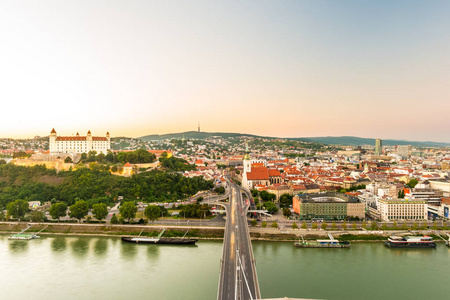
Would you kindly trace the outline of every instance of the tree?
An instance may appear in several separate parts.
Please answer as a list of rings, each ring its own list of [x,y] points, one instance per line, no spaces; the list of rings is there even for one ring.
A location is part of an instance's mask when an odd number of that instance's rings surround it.
[[[161,209],[159,206],[155,205],[148,205],[145,210],[144,213],[147,218],[153,222],[158,219],[161,215]]]
[[[362,226],[362,228],[366,229],[367,225],[366,221],[363,221]]]
[[[257,224],[257,222],[254,218],[251,222],[251,226],[255,227]]]
[[[337,226],[335,221],[333,221],[332,224],[331,229],[333,230],[337,230]]]
[[[51,205],[49,212],[52,218],[53,219],[57,219],[59,223],[59,221],[61,217],[65,217],[66,215],[67,209],[67,205],[64,203],[56,203]]]
[[[377,230],[378,228],[378,223],[377,225],[376,221],[373,221],[371,225],[371,230]]]
[[[305,221],[302,223],[301,229],[302,228],[303,229],[307,229],[307,225]]]
[[[328,225],[326,222],[323,222],[321,226],[322,229],[325,230],[327,229]]]
[[[278,228],[278,226],[277,222],[274,221],[271,226],[273,228]]]
[[[316,222],[315,221],[312,225],[312,229],[318,229],[318,226]]]
[[[89,209],[87,202],[83,200],[77,200],[76,203],[70,206],[70,211],[69,216],[77,219],[81,222],[81,219],[85,217],[88,213]]]
[[[424,223],[423,221],[422,228],[423,230],[427,230],[428,228],[426,220]]]
[[[293,200],[293,196],[287,193],[281,195],[279,200],[280,204],[280,207],[284,208],[288,208],[291,204],[292,205]]]
[[[137,211],[137,207],[136,206],[133,202],[129,201],[122,204],[119,210],[121,215],[124,219],[128,219],[128,221],[129,223],[131,219],[135,217]]]
[[[114,224],[118,224],[119,222],[119,221],[115,213],[114,213],[112,217],[111,218],[111,223]]]
[[[105,218],[108,214],[108,212],[107,205],[103,203],[97,203],[92,206],[92,213],[96,219],[100,221]]]
[[[413,230],[417,230],[418,226],[417,222],[414,222],[412,228]]]
[[[273,202],[267,201],[263,203],[263,205],[268,212],[272,214],[278,212],[278,208]]]
[[[23,200],[16,200],[16,201],[9,203],[6,208],[9,216],[11,216],[16,219],[18,219],[22,218],[29,209],[29,206],[27,201]]]
[[[352,225],[352,229],[356,230],[357,229],[356,222],[353,222]]]
[[[438,230],[438,227],[435,221],[433,221],[433,230]]]
[[[283,211],[283,215],[288,218],[291,216],[291,212],[289,208],[284,208]]]
[[[46,220],[44,213],[40,211],[32,211],[30,214],[30,220],[33,222],[42,222]]]
[[[408,228],[408,227],[406,223],[407,222],[404,222],[401,228],[403,230],[409,229]]]
[[[267,222],[265,221],[262,222],[262,226],[263,228],[267,227]]]
[[[388,227],[386,222],[383,222],[382,227],[383,230],[387,230],[388,228]]]
[[[397,223],[395,220],[392,227],[394,230],[397,229]]]
[[[407,184],[410,188],[414,188],[418,183],[418,180],[413,178],[412,180],[411,178]]]
[[[292,229],[297,229],[298,227],[296,223],[294,222],[292,225]]]
[[[260,198],[264,201],[272,201],[276,199],[276,195],[268,192],[266,191],[262,191],[258,194],[260,194]]]
[[[400,190],[399,190],[398,194],[398,198],[405,198],[405,193],[403,189],[402,189]]]
[[[347,230],[347,223],[345,220],[342,225],[343,230]]]
[[[71,157],[69,156],[67,156],[64,161],[64,163],[73,163],[73,161]]]

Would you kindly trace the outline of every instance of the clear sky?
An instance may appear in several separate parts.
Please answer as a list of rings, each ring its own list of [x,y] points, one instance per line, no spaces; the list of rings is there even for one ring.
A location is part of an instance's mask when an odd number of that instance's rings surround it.
[[[355,136],[450,142],[450,1],[368,1],[306,0],[288,1],[175,1],[53,0],[40,1],[2,0],[0,4],[0,137],[28,137],[48,135],[53,126],[62,136],[91,130],[94,135],[133,136],[195,130],[199,121],[203,131],[237,132],[286,137],[327,136],[351,135]]]

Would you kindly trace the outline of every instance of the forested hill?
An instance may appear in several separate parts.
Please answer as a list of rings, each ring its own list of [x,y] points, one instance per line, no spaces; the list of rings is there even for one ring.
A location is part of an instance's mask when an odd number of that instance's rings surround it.
[[[234,133],[212,132],[187,131],[187,132],[176,133],[172,133],[160,135],[155,134],[153,135],[148,135],[138,138],[145,141],[157,140],[174,139],[182,139],[183,137],[186,139],[205,139],[211,137],[215,137],[215,136],[224,138],[237,137],[254,137],[258,138],[259,136],[248,134]]]
[[[4,209],[8,203],[20,199],[28,201],[48,201],[55,200],[64,202],[69,205],[74,204],[76,199],[86,200],[90,205],[100,202],[110,204],[119,196],[123,196],[125,200],[137,200],[145,202],[168,201],[174,201],[188,197],[200,191],[213,188],[212,182],[206,181],[201,177],[187,178],[177,173],[154,170],[130,177],[111,176],[110,172],[83,168],[72,171],[61,172],[56,174],[54,170],[47,169],[43,166],[25,167],[8,164],[1,164],[0,169],[0,208]]]
[[[189,132],[174,133],[159,135],[156,134],[143,136],[138,139],[146,141],[172,139],[182,139],[183,137],[186,139],[192,138],[193,139],[204,139],[217,136],[218,137],[226,138],[235,137],[248,137],[270,139],[277,139],[280,137],[270,137],[239,133],[208,132],[187,131]],[[318,144],[358,146],[365,145],[375,145],[375,138],[365,138],[350,136],[327,136],[325,137],[310,137],[288,138],[283,139],[290,140],[318,143]],[[391,146],[398,145],[410,145],[420,147],[446,147],[450,146],[450,143],[423,141],[394,140],[392,139],[383,139],[383,145],[387,145]]]

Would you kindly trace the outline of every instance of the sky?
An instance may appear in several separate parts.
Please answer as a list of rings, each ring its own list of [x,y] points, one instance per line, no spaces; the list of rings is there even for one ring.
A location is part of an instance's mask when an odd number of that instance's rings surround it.
[[[104,136],[108,130],[112,136],[138,136],[195,130],[199,121],[203,132],[234,132],[283,137],[340,136],[344,135],[376,138],[450,142],[450,89],[450,1],[319,0],[275,1],[191,1],[45,0],[2,0],[0,4],[0,137],[23,138],[48,135],[53,127],[61,135],[84,134],[90,129],[94,135]]]

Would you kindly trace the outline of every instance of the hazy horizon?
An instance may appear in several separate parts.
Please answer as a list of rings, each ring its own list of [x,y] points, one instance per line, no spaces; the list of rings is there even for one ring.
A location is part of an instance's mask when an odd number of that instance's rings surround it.
[[[350,136],[404,140],[450,142],[447,129],[450,125],[449,113],[450,51],[449,19],[450,1],[324,1],[160,1],[89,0],[67,1],[51,0],[44,2],[30,0],[18,1],[0,1],[0,60],[1,100],[0,137],[31,138],[36,135],[47,136],[53,127],[62,135],[84,134],[90,129],[94,135],[104,136],[108,130],[112,136],[139,136],[196,130],[199,121],[204,132],[236,132],[266,136],[289,137]]]

